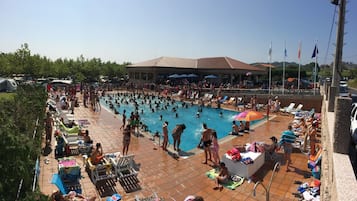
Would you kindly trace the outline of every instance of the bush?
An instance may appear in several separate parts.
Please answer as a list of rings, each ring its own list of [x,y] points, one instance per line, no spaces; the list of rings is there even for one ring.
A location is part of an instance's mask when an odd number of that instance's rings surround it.
[[[41,140],[43,129],[43,122],[45,115],[45,107],[47,96],[46,92],[41,87],[28,86],[19,86],[12,99],[7,96],[0,96],[0,168],[2,171],[2,178],[0,181],[0,200],[15,200],[17,195],[18,188],[21,180],[23,181],[20,193],[19,200],[23,200],[26,195],[32,194],[32,185],[34,173],[35,162],[41,151]],[[33,134],[36,127],[37,133],[33,139]],[[38,119],[38,127],[35,126]]]

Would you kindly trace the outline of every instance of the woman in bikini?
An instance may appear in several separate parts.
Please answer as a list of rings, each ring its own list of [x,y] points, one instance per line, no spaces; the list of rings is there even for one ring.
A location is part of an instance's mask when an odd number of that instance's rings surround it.
[[[91,159],[92,164],[95,165],[99,164],[103,158],[104,157],[102,148],[101,143],[97,143],[96,145],[96,149],[92,152]]]
[[[212,144],[211,149],[213,156],[213,162],[215,166],[218,166],[220,162],[219,151],[219,146],[218,142],[217,135],[216,131],[213,131],[212,136]]]

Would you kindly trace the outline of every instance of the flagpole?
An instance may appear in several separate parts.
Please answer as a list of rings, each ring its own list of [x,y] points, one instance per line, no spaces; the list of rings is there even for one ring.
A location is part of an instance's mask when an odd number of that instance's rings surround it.
[[[283,74],[282,83],[283,89],[282,90],[282,94],[284,94],[285,86],[285,67],[286,53],[286,41],[284,41],[284,54],[283,69]]]
[[[269,88],[268,92],[270,96],[271,93],[271,70],[272,56],[272,43],[271,41],[269,52]]]
[[[314,96],[316,93],[316,83],[317,77],[316,79],[317,75],[317,44],[316,47],[315,53],[316,52],[315,60],[314,75]]]
[[[271,93],[271,59],[270,57],[269,66],[269,96]]]
[[[298,94],[300,94],[300,78],[301,80],[300,75],[301,71],[300,73],[301,69],[301,41],[300,41],[298,53],[299,61],[299,66],[298,81]]]

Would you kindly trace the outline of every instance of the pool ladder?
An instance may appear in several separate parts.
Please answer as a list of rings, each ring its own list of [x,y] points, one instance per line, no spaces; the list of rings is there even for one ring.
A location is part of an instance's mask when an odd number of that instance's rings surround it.
[[[263,181],[257,181],[259,182],[255,183],[253,190],[253,196],[257,195],[256,194],[256,189],[258,185],[262,185],[262,186],[264,189],[266,193],[266,201],[269,201],[270,199],[270,188],[275,174],[277,169],[279,168],[281,164],[278,162],[276,163],[275,163],[274,167],[269,183],[267,187],[265,187],[263,183],[261,182]]]

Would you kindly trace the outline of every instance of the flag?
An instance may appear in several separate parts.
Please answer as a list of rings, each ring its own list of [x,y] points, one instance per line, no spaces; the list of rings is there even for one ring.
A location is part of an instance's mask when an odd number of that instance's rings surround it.
[[[272,57],[272,44],[271,42],[268,53],[269,55],[270,61]]]
[[[315,58],[316,57],[318,53],[318,49],[316,43],[313,51],[312,58]]]
[[[285,47],[284,52],[284,57],[287,57],[287,49]]]
[[[301,42],[299,43],[298,52],[298,58],[300,61],[301,57]]]

